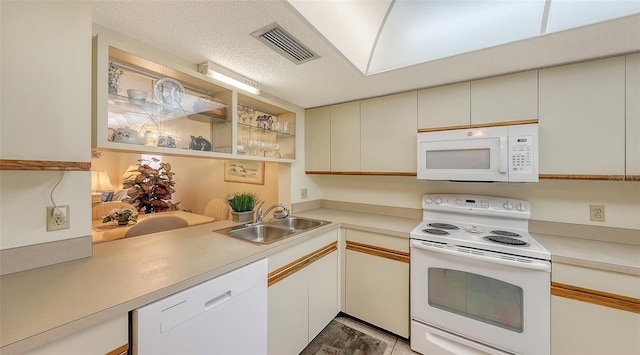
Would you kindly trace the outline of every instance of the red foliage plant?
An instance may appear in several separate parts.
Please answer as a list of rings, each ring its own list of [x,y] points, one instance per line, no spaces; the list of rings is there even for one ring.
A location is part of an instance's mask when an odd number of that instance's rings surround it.
[[[172,195],[175,191],[173,177],[175,173],[171,171],[171,164],[161,162],[159,169],[152,168],[146,160],[138,160],[137,169],[128,171],[135,173],[123,182],[123,188],[128,189],[127,196],[123,201],[131,204],[135,206],[140,214],[144,214],[179,210],[179,202],[174,204],[171,200]],[[152,158],[153,162],[158,162],[158,159]]]

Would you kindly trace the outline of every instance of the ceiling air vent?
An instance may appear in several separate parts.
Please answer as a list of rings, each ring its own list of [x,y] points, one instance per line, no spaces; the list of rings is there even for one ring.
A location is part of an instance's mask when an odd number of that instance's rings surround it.
[[[297,40],[275,22],[256,31],[250,34],[273,49],[277,52],[296,64],[301,64],[320,57],[319,56]]]

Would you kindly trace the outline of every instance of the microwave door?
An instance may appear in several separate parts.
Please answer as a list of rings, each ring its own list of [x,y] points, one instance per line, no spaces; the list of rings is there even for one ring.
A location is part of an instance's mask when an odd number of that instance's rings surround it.
[[[436,141],[423,141],[419,143],[420,155],[419,178],[431,180],[478,181],[508,181],[508,162],[506,137],[486,137],[482,138]]]

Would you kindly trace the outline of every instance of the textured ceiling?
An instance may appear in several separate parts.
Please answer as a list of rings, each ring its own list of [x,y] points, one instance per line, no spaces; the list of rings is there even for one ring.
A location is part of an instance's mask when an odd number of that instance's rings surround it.
[[[200,63],[209,60],[260,83],[262,91],[305,108],[314,107],[484,77],[640,50],[640,15],[633,16],[443,59],[366,77],[347,60],[285,1],[262,0],[258,1],[211,0],[205,1],[109,1],[93,0],[93,21],[182,57],[194,63]],[[270,49],[249,34],[273,22],[277,23],[322,58],[297,65]],[[336,26],[349,27],[340,21],[336,21]]]

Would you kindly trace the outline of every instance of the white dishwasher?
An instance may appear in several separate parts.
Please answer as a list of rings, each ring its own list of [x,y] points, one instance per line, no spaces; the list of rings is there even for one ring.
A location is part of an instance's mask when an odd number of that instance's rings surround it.
[[[135,354],[267,354],[267,260],[263,259],[232,271],[163,299],[142,307],[132,312],[132,349]]]

